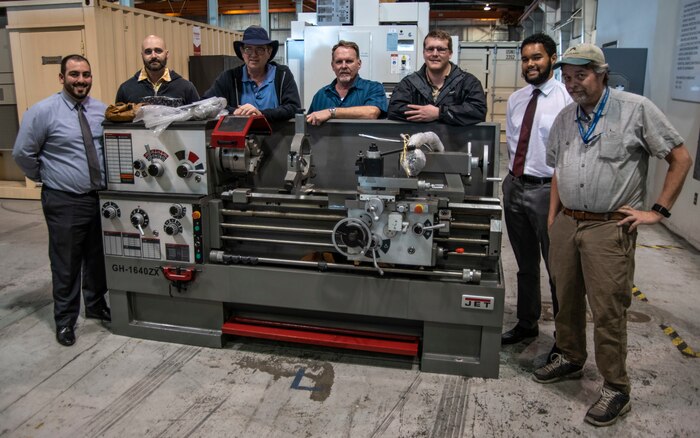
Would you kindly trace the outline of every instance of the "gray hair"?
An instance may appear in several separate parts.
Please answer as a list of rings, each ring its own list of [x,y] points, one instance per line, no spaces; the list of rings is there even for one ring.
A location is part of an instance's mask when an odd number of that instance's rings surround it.
[[[589,65],[593,71],[597,74],[609,73],[609,64],[605,63],[606,64],[595,63],[597,62],[590,62]]]
[[[603,83],[606,87],[608,85],[609,75],[609,64],[603,64],[595,62],[590,62],[586,67],[590,69],[597,75],[603,75]]]

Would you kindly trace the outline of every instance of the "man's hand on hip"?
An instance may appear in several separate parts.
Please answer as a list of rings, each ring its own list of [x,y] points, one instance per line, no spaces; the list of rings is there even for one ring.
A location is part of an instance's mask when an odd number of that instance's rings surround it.
[[[622,226],[629,223],[629,233],[633,232],[639,225],[649,225],[659,223],[663,217],[661,214],[655,211],[650,211],[636,210],[629,206],[624,206],[617,210],[618,211],[628,216],[617,223],[618,226]]]

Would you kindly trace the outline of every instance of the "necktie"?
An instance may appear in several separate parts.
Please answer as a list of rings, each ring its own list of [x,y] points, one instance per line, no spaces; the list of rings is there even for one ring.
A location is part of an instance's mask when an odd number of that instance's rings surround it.
[[[536,110],[538,97],[541,93],[541,89],[535,88],[533,91],[532,96],[526,108],[522,123],[518,142],[514,159],[512,172],[514,176],[519,177],[523,175],[524,171],[525,158],[527,153],[534,117]]]
[[[91,190],[98,190],[102,188],[102,180],[99,162],[93,139],[89,125],[84,113],[84,108],[82,104],[78,103],[76,107],[80,124],[82,136],[87,158],[90,176]]]

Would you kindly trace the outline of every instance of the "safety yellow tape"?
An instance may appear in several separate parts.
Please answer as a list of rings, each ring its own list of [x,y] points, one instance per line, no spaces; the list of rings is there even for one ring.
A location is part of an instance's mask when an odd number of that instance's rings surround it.
[[[666,335],[672,338],[672,343],[682,354],[686,356],[695,358],[700,357],[700,353],[696,352],[685,343],[685,342],[672,327],[662,324],[660,326]]]
[[[635,246],[639,247],[655,249],[683,249],[683,247],[676,246],[672,245],[652,245],[638,244]]]
[[[632,293],[635,297],[644,302],[648,302],[648,300],[644,293],[641,292],[637,287],[633,285],[632,289]]]

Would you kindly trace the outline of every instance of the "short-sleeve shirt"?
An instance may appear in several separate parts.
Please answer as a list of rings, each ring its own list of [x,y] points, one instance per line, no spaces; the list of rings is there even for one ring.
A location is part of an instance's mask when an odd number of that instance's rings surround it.
[[[275,80],[276,66],[267,63],[267,70],[265,80],[258,86],[256,82],[249,77],[246,67],[243,70],[242,82],[243,88],[240,104],[251,104],[259,110],[263,110],[272,108],[276,108],[279,104],[275,90]]]
[[[388,105],[388,103],[383,85],[379,82],[362,79],[359,74],[344,99],[340,97],[335,88],[338,79],[334,80],[330,84],[320,89],[314,96],[308,111],[310,113],[325,109],[341,107],[374,106],[380,109],[380,118],[385,117]]]
[[[684,143],[683,139],[660,110],[645,97],[626,92],[610,89],[609,98],[588,144],[584,144],[579,130],[577,104],[573,103],[564,108],[556,118],[550,132],[548,143],[547,164],[555,169],[559,196],[563,206],[570,209],[601,213],[614,211],[625,205],[635,208],[641,208],[644,200],[649,157],[653,156],[662,159],[675,147]],[[589,128],[582,119],[593,119],[592,115],[581,116],[584,132]],[[600,106],[600,100],[594,109],[594,114]]]

